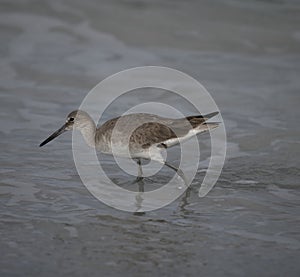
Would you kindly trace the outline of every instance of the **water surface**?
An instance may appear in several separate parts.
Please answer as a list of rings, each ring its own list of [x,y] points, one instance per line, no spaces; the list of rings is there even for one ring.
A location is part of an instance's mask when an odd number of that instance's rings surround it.
[[[197,1],[100,1],[47,1],[2,1],[0,18],[1,92],[1,166],[0,207],[1,257],[0,276],[84,276],[200,276],[299,276],[300,232],[299,150],[300,26],[298,1]],[[74,166],[71,147],[71,134],[65,134],[54,142],[41,149],[38,144],[63,123],[66,115],[77,108],[89,90],[100,81],[111,74],[127,68],[146,65],[159,65],[172,67],[189,74],[205,85],[216,101],[223,115],[228,137],[228,154],[223,172],[216,186],[205,198],[198,199],[198,189],[204,173],[200,171],[192,185],[190,192],[165,208],[138,216],[112,209],[95,199],[82,184]],[[133,178],[118,170],[109,159],[107,170],[127,188]],[[153,180],[166,181],[172,172],[165,170]],[[123,102],[124,106],[112,110],[116,115],[134,102]],[[209,136],[204,136],[201,143],[204,148],[209,145]],[[159,101],[164,95],[154,91],[152,96]]]

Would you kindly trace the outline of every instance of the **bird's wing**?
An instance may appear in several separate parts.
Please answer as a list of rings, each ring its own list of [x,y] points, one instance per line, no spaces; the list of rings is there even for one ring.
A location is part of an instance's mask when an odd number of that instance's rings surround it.
[[[127,133],[130,138],[129,141],[130,147],[143,148],[147,148],[154,144],[163,147],[169,147],[169,144],[164,146],[164,142],[174,139],[186,137],[190,130],[201,127],[203,132],[208,129],[205,125],[207,120],[217,114],[217,112],[203,116],[201,115],[190,116],[186,118],[175,119],[163,118],[155,115],[147,114],[130,114],[125,116],[112,119],[104,123],[99,129],[96,136],[105,136],[106,140],[110,141],[113,129],[116,127],[120,132],[120,134],[124,134],[125,140]],[[128,133],[135,125],[140,125],[130,134]],[[119,119],[121,120],[117,126],[116,124]],[[117,139],[122,140],[122,135]],[[96,137],[99,141],[100,138]],[[175,141],[172,145],[176,144]]]
[[[175,138],[179,135],[169,127],[167,125],[156,122],[148,122],[150,123],[145,123],[140,126],[136,129],[135,129],[130,138],[130,144],[133,145],[138,145],[142,147],[143,148],[147,148],[151,146],[152,145],[156,145],[162,143],[167,140],[173,138]]]
[[[190,116],[186,118],[176,119],[166,119],[160,118],[159,122],[151,122],[145,123],[135,129],[130,138],[130,142],[134,145],[139,145],[143,148],[147,148],[155,144],[162,147],[168,147],[177,144],[177,138],[189,137],[188,135],[191,130],[197,128],[198,132],[203,132],[210,129],[205,121],[218,114],[218,112],[214,112],[203,116],[202,115]],[[163,144],[168,141],[172,141],[172,143]]]

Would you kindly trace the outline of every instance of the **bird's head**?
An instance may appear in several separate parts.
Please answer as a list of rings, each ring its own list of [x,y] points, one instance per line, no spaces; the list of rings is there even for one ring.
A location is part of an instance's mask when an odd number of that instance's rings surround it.
[[[91,118],[88,113],[85,112],[80,110],[75,110],[70,113],[67,117],[65,123],[61,128],[56,131],[45,140],[39,145],[41,147],[54,139],[63,133],[70,130],[77,129],[83,129],[90,124],[91,120],[93,122]]]

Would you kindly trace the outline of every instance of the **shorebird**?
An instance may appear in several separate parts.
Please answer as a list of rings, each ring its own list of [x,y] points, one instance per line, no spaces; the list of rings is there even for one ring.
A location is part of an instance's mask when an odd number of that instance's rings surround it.
[[[97,128],[95,123],[88,113],[80,110],[75,110],[68,115],[64,125],[42,142],[39,146],[43,146],[66,131],[75,129],[80,131],[86,143],[102,153],[135,159],[138,165],[138,180],[142,179],[143,172],[142,171],[141,159],[150,159],[166,165],[177,173],[183,180],[186,184],[186,179],[182,170],[166,162],[162,154],[163,149],[169,148],[186,140],[200,133],[206,132],[219,126],[217,122],[207,122],[207,120],[217,115],[218,111],[204,115],[195,115],[177,119],[165,118],[153,114],[141,113],[129,114],[108,120],[102,125]]]

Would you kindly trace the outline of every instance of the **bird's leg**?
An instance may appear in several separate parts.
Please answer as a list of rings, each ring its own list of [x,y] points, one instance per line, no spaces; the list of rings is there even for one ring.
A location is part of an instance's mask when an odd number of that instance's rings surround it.
[[[186,212],[186,208],[185,208],[189,203],[188,201],[190,197],[191,191],[191,186],[187,188],[184,195],[181,200],[180,203],[179,208],[180,206],[180,210],[183,212]]]
[[[138,169],[138,175],[136,179],[138,181],[142,180],[143,178],[143,173],[142,169],[141,160],[140,158],[137,159]]]
[[[141,160],[140,158],[137,159],[138,169],[138,175],[134,182],[135,183],[141,183],[141,181],[147,180],[153,182],[155,182],[149,178],[145,177],[143,177],[143,173],[142,169]],[[139,187],[139,191],[141,191],[140,189]]]
[[[176,168],[176,167],[166,162],[164,162],[165,165],[172,169],[181,177],[185,184],[186,186],[188,183],[185,176],[183,172],[180,168]]]
[[[144,182],[142,181],[140,182],[138,182],[138,191],[139,193],[143,193],[144,191]]]

